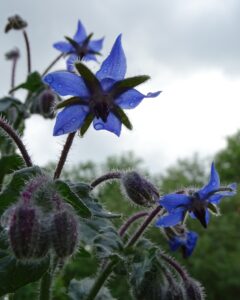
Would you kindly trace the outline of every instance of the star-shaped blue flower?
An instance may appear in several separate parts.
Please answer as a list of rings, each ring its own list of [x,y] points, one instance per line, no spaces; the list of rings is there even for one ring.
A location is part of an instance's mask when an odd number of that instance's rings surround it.
[[[55,92],[62,96],[70,95],[74,96],[56,107],[66,107],[58,114],[53,134],[56,136],[73,132],[79,129],[82,135],[93,121],[93,125],[96,130],[106,130],[112,132],[118,136],[120,135],[122,123],[131,130],[131,124],[123,110],[124,109],[132,109],[139,105],[144,98],[150,98],[158,96],[160,92],[150,93],[144,95],[133,88],[150,78],[147,76],[138,76],[124,79],[126,71],[126,58],[122,47],[120,34],[116,40],[109,55],[102,64],[99,70],[95,75],[83,64],[79,62],[74,65],[81,76],[67,71],[61,71],[50,73],[43,78],[44,82],[48,84]]]
[[[159,218],[156,224],[158,226],[166,227],[173,226],[179,223],[184,221],[187,213],[189,213],[192,218],[197,218],[203,226],[206,228],[209,222],[210,216],[209,210],[217,215],[219,213],[217,205],[223,197],[228,196],[232,196],[236,194],[236,183],[232,184],[226,187],[220,187],[220,181],[219,176],[215,168],[214,163],[212,163],[211,168],[211,172],[209,182],[199,190],[188,190],[183,193],[174,193],[166,195],[160,198],[159,203],[161,205],[165,208],[168,214],[164,216]]]
[[[198,234],[196,232],[190,231],[186,231],[188,232],[184,232],[182,235],[178,235],[174,236],[169,240],[169,244],[171,251],[175,251],[179,249],[181,246],[181,248],[183,252],[183,257],[186,258],[190,256],[193,252],[196,246],[198,238]]]
[[[69,55],[69,58],[67,60],[67,69],[70,71],[74,71],[74,62],[80,59],[86,60],[92,60],[97,61],[96,56],[102,48],[103,42],[103,37],[102,39],[94,40],[91,41],[92,34],[91,34],[87,36],[86,31],[80,20],[79,19],[77,30],[73,38],[73,39],[66,37],[67,41],[68,42],[62,41],[58,42],[53,45],[54,48],[67,55]]]

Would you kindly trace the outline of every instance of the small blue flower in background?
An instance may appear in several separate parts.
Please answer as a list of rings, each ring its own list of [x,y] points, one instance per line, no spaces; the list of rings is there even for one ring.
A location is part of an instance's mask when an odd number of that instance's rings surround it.
[[[133,88],[149,79],[149,77],[144,75],[124,79],[126,71],[126,60],[121,41],[121,35],[119,35],[115,42],[109,55],[103,62],[99,70],[95,75],[83,64],[79,62],[75,63],[75,68],[81,76],[67,71],[59,71],[48,74],[43,79],[55,92],[62,96],[72,95],[73,97],[60,103],[56,108],[65,107],[58,115],[56,121],[53,134],[56,136],[73,132],[80,130],[81,135],[84,134],[92,122],[95,130],[106,130],[120,136],[122,123],[131,130],[131,124],[123,109],[132,109],[139,105],[144,98],[150,98],[158,96],[161,92],[150,93],[144,95]]]
[[[54,48],[67,55],[70,55],[67,61],[67,69],[70,71],[74,71],[74,62],[82,59],[88,61],[86,60],[90,60],[97,61],[96,56],[102,48],[103,42],[103,38],[101,39],[91,41],[92,34],[88,35],[87,37],[86,31],[80,20],[78,22],[78,27],[73,39],[66,37],[67,41],[67,42],[63,41],[55,43],[53,46]]]
[[[183,193],[174,193],[166,195],[160,198],[159,203],[161,205],[165,208],[168,214],[164,216],[159,218],[156,224],[158,226],[166,227],[173,226],[179,223],[184,221],[187,213],[189,213],[192,218],[197,218],[203,226],[206,228],[209,222],[210,216],[209,210],[217,215],[219,212],[217,206],[222,198],[228,196],[232,196],[236,194],[236,184],[234,183],[225,187],[220,187],[220,181],[219,176],[215,168],[214,163],[212,163],[211,168],[211,172],[209,182],[199,190],[188,190]]]
[[[196,246],[198,238],[198,234],[196,232],[190,231],[186,231],[188,232],[184,232],[182,235],[178,235],[174,236],[169,240],[169,244],[171,251],[175,251],[179,249],[181,246],[181,248],[183,252],[183,257],[186,258],[190,256],[193,252]]]

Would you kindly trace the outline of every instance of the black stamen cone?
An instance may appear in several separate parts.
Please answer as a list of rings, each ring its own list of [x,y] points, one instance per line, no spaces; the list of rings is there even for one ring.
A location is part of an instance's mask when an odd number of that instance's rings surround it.
[[[204,208],[199,208],[195,210],[194,209],[194,214],[196,217],[200,222],[204,228],[207,228],[206,215],[205,217],[206,213],[206,209]]]

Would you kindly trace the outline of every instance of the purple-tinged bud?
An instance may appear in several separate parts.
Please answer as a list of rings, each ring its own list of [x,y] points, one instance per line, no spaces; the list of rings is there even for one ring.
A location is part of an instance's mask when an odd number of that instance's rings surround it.
[[[11,50],[6,53],[5,56],[6,60],[16,60],[20,57],[20,53],[18,48],[15,48]]]
[[[51,237],[54,249],[56,253],[59,258],[65,258],[71,256],[75,251],[78,244],[78,223],[77,218],[71,210],[65,209],[57,212],[53,215],[52,220],[51,233]]]
[[[154,204],[158,201],[160,196],[159,195],[157,188],[150,182],[141,176],[136,172],[134,171],[130,171],[132,172],[126,172],[126,173],[122,175],[122,184],[123,190],[129,199],[136,203],[136,204],[148,207]]]
[[[5,33],[6,33],[13,29],[15,30],[19,30],[24,29],[28,25],[26,21],[22,19],[19,15],[15,15],[13,16],[8,18],[8,22],[5,28]]]
[[[201,285],[200,283],[193,279],[189,277],[184,282],[185,289],[188,299],[195,300],[204,300],[205,298],[205,294],[204,289]]]
[[[16,258],[22,260],[26,260],[37,259],[45,257],[48,251],[49,247],[49,242],[47,230],[45,230],[42,224],[41,220],[40,213],[36,207],[32,207],[23,203],[22,205],[17,206],[11,216],[9,227],[9,237],[11,248]]]
[[[43,91],[34,99],[31,107],[30,110],[32,114],[39,114],[43,116],[45,118],[54,118],[54,107],[56,103],[60,101],[59,97],[55,94],[49,89],[47,89]]]

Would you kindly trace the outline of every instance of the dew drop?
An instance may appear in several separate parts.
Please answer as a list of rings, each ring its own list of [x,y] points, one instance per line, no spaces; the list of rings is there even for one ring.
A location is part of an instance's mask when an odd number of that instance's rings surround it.
[[[62,84],[58,84],[57,86],[59,89],[62,88]]]
[[[131,101],[133,102],[130,102],[130,107],[134,107],[135,106],[135,102]]]
[[[76,118],[72,118],[71,121],[72,125],[73,124],[76,122]]]
[[[63,129],[61,129],[57,131],[56,134],[57,135],[63,135],[65,133]]]
[[[105,128],[104,127],[103,124],[99,123],[96,123],[94,127],[95,127],[96,130],[100,130]]]
[[[53,76],[51,75],[47,75],[45,79],[46,82],[50,84],[51,83],[53,82]]]

